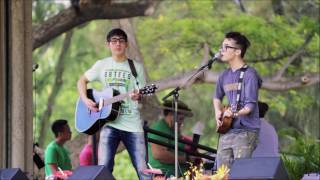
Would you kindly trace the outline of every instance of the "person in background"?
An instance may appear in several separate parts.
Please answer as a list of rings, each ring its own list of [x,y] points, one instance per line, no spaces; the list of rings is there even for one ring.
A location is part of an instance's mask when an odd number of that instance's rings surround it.
[[[39,179],[43,179],[45,178],[44,165],[45,167],[44,160],[44,150],[41,148],[40,148],[38,143],[34,143],[33,146],[33,160],[34,164],[33,173],[34,173],[33,177],[35,180]]]
[[[160,169],[166,177],[170,177],[171,175],[175,175],[175,158],[174,149],[170,149],[164,146],[159,145],[154,143],[148,143],[148,151],[149,163],[153,168]],[[165,101],[163,104],[163,113],[164,117],[160,119],[150,126],[151,129],[156,130],[169,135],[174,136],[174,110],[172,107],[172,101]],[[190,108],[186,104],[179,100],[178,105],[178,128],[180,132],[182,126],[186,117],[192,117],[192,112]],[[180,170],[178,171],[180,177],[187,169],[188,171],[188,166],[187,162],[191,162],[197,158],[191,156],[189,157],[184,153],[179,152],[178,159]],[[169,139],[152,133],[148,133],[148,137],[159,141],[168,143],[174,145],[174,140]],[[185,144],[179,143],[179,148],[185,148]],[[180,139],[182,137],[179,133]]]
[[[82,166],[91,165],[95,165],[93,159],[93,139],[95,135],[96,141],[96,151],[98,148],[98,147],[100,131],[93,135],[89,135],[87,138],[87,142],[81,151],[79,155],[80,165]],[[96,154],[97,155],[98,152],[97,150]]]
[[[263,102],[258,101],[259,110],[259,114],[261,122],[261,127],[259,133],[259,141],[257,146],[253,153],[252,157],[279,157],[279,151],[278,136],[276,131],[274,127],[265,119],[265,115],[267,112],[269,108],[268,104]]]
[[[71,139],[71,137],[72,133],[68,124],[67,120],[61,119],[57,119],[59,120],[54,121],[51,127],[52,131],[53,132],[55,136],[55,140],[52,141],[47,147],[45,153],[45,171],[46,177],[51,177],[49,176],[54,175],[58,172],[60,172],[63,170],[71,170],[72,168],[69,152],[64,146],[65,143]],[[68,174],[70,173],[65,173]]]

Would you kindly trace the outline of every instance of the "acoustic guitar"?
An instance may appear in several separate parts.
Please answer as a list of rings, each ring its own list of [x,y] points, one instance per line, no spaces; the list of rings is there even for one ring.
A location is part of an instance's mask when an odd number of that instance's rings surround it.
[[[233,119],[232,117],[228,117],[224,116],[224,112],[231,107],[228,106],[226,106],[222,109],[222,113],[220,119],[222,123],[222,125],[216,128],[218,129],[216,131],[221,134],[224,134],[231,128]]]
[[[95,134],[105,123],[115,120],[118,116],[120,111],[121,101],[130,96],[130,92],[124,94],[120,94],[117,90],[110,88],[106,88],[102,91],[98,91],[94,89],[87,89],[87,96],[92,100],[97,103],[97,107],[99,108],[99,112],[94,112],[89,109],[88,108],[83,101],[79,97],[76,105],[75,118],[75,127],[77,131],[83,133],[91,135]],[[156,89],[157,89],[156,85],[152,84],[139,89],[139,95],[150,95],[154,94]]]

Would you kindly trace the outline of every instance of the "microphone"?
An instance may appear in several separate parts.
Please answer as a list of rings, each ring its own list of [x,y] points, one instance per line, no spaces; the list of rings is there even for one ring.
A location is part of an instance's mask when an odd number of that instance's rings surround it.
[[[208,66],[208,69],[211,69],[213,62],[221,58],[221,53],[219,52],[217,53],[209,60],[207,65],[205,66]]]

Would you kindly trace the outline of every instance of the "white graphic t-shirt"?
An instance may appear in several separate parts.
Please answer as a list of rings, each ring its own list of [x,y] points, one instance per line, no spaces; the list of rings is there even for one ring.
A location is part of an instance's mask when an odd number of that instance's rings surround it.
[[[135,61],[134,62],[135,67],[137,72],[137,79],[139,86],[137,86],[135,77],[132,75],[130,67],[128,61],[119,62],[115,61],[112,57],[110,57],[97,61],[90,69],[85,72],[85,75],[89,81],[98,81],[102,83],[104,87],[110,87],[114,89],[119,91],[121,94],[133,91],[135,89],[139,89],[145,86],[146,82],[143,68],[141,64]],[[114,128],[130,132],[143,132],[142,123],[139,112],[138,107],[138,102],[133,100],[129,97],[124,99],[120,109],[120,113],[118,117],[115,121],[109,122],[106,124]]]

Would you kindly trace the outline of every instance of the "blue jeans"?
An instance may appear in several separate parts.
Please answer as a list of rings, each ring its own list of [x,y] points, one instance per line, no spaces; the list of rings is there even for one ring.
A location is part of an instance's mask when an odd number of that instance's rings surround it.
[[[114,162],[114,158],[120,141],[122,141],[128,152],[130,156],[133,165],[135,169],[140,180],[151,179],[151,175],[143,174],[142,171],[147,168],[146,163],[146,153],[145,144],[144,133],[132,132],[123,131],[109,126],[105,126],[101,129],[100,135],[98,165],[105,165],[111,173],[113,172]]]

